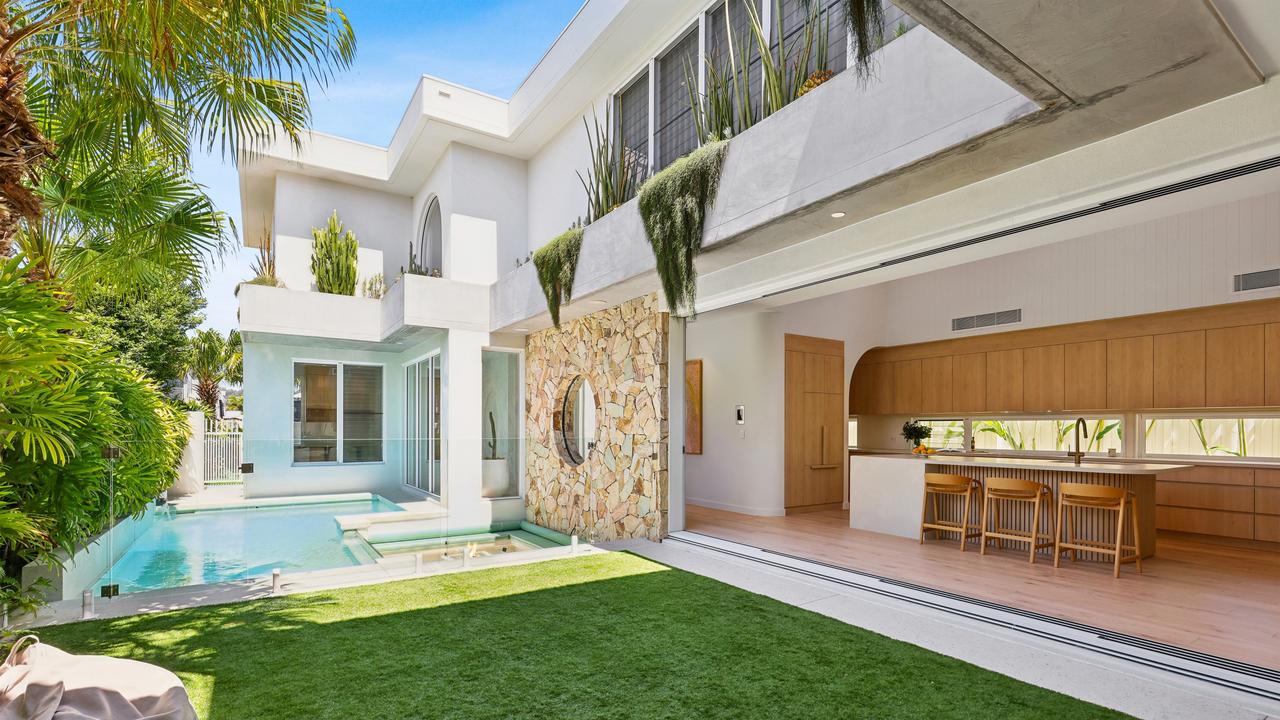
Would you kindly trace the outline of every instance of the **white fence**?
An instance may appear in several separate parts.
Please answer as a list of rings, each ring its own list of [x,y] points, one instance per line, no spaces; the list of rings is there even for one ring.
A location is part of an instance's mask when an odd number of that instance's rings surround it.
[[[204,483],[242,483],[240,469],[242,461],[243,435],[240,423],[227,421],[208,420],[204,440]]]

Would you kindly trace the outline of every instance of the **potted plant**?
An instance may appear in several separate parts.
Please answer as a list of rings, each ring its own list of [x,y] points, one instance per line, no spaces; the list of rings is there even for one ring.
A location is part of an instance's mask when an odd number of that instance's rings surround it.
[[[485,456],[482,461],[482,497],[489,498],[504,497],[510,494],[508,490],[509,480],[509,472],[508,463],[506,459],[498,455],[496,424],[493,412],[489,411],[488,416],[490,427],[490,438],[486,442],[486,449]]]
[[[913,452],[917,448],[921,446],[922,441],[928,439],[931,435],[931,429],[923,423],[913,420],[903,423],[901,435],[908,441]]]

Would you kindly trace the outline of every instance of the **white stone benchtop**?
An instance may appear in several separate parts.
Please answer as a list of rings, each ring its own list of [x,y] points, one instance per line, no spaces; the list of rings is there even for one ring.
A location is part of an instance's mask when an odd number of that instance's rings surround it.
[[[963,467],[982,467],[1028,469],[1075,473],[1094,473],[1124,475],[1152,475],[1189,469],[1195,466],[1184,464],[1130,462],[1109,462],[1087,461],[1077,465],[1073,461],[1065,460],[1034,458],[988,457],[958,456],[939,453],[927,456],[896,453],[883,454],[853,455],[854,460],[858,457],[873,457],[894,458],[906,461],[919,461],[927,464]]]

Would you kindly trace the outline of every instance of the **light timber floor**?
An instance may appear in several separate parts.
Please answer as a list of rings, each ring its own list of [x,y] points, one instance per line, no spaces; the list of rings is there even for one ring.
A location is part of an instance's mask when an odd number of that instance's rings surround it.
[[[1146,638],[1268,668],[1280,669],[1280,553],[1261,547],[1163,533],[1158,537],[1156,557],[1143,561],[1143,575],[1137,576],[1132,565],[1124,566],[1120,579],[1113,578],[1109,563],[1065,561],[1058,570],[1043,556],[1032,566],[1015,544],[981,557],[973,540],[962,554],[956,540],[919,542],[849,528],[847,511],[832,510],[782,517],[758,517],[689,505],[686,509],[687,530],[861,571]]]

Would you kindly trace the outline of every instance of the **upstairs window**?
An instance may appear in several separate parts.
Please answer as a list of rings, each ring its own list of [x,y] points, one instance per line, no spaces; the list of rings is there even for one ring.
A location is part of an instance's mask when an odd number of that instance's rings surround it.
[[[827,69],[836,74],[845,69],[847,63],[848,37],[843,0],[776,0],[771,41],[775,56],[779,45],[777,36],[780,30],[783,45],[787,50],[787,65],[794,68],[808,45],[808,62],[804,73],[805,77],[819,69]],[[806,38],[806,25],[810,22],[814,23],[811,42]]]
[[[696,73],[699,66],[698,52],[699,44],[696,28],[690,31],[656,62],[656,126],[654,134],[656,157],[655,171],[662,169],[697,147],[698,141],[691,105],[691,92],[687,82],[691,73]],[[696,96],[696,86],[692,91]]]
[[[705,24],[706,74],[715,73],[721,77],[737,81],[745,77],[749,102],[755,117],[759,118],[762,86],[761,63],[759,47],[752,30],[751,16],[748,1],[754,6],[756,17],[761,18],[761,5],[759,0],[727,0],[707,12]]]
[[[432,198],[424,217],[419,246],[416,259],[418,264],[430,274],[438,275],[443,265],[443,254],[442,249],[443,239],[442,218],[438,198]]]
[[[650,164],[649,151],[649,73],[645,71],[621,92],[615,97],[615,110],[620,151],[635,156],[636,166],[641,169],[642,178],[647,175]]]

